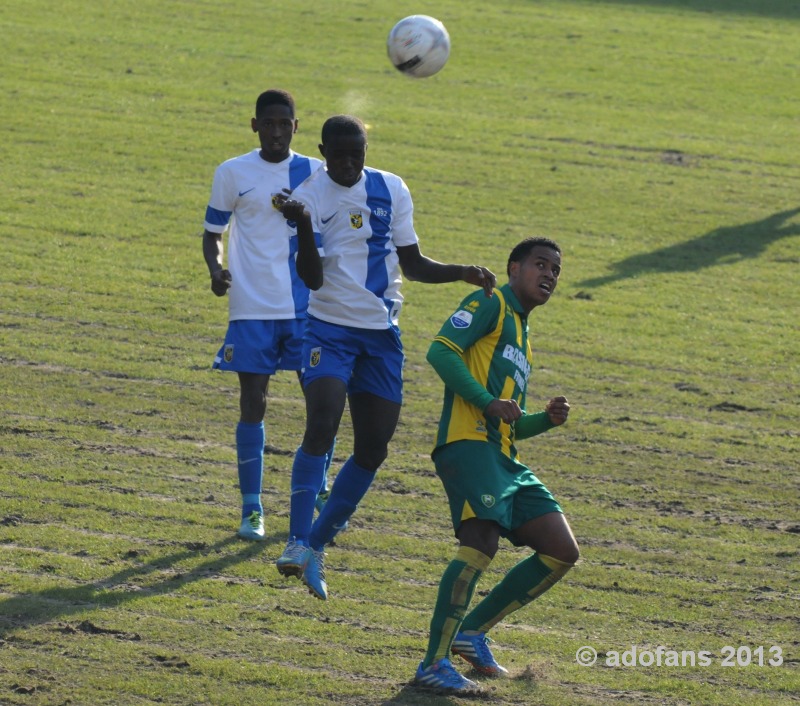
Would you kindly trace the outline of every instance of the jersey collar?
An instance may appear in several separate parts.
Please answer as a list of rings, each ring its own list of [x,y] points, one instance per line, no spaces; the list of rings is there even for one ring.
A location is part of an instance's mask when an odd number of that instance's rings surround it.
[[[509,283],[501,286],[500,288],[507,303],[524,319],[526,318],[525,312],[514,293]]]

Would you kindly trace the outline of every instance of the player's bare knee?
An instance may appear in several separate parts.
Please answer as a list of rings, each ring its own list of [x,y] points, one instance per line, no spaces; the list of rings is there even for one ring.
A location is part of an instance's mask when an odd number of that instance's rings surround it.
[[[354,459],[356,464],[362,468],[369,471],[376,472],[388,456],[387,451],[373,451],[359,452],[357,449],[354,453]]]
[[[580,551],[576,541],[570,532],[569,537],[565,537],[563,541],[559,545],[557,553],[553,555],[561,561],[565,563],[574,565],[578,560],[580,556]]]
[[[462,546],[469,547],[478,551],[493,560],[499,548],[499,541],[500,535],[499,528],[494,522],[486,520],[480,520],[476,518],[472,518],[461,523],[457,533],[458,540]]]
[[[551,549],[551,551],[544,551],[543,553],[564,564],[571,566],[577,563],[580,556],[580,552],[577,543],[573,542],[563,543]]]
[[[575,542],[571,547],[567,548],[556,557],[561,561],[565,563],[573,565],[577,563],[580,556],[580,551],[578,546]]]
[[[382,439],[366,438],[362,435],[354,441],[354,461],[361,467],[367,470],[375,472],[381,466],[388,456],[388,442],[384,442]]]
[[[302,446],[304,452],[314,456],[320,456],[325,454],[330,450],[336,435],[336,428],[318,424],[308,425],[303,439]]]
[[[242,422],[256,424],[260,422],[264,419],[266,412],[266,398],[262,396],[260,397],[253,396],[245,397],[243,394],[240,403],[240,417]]]

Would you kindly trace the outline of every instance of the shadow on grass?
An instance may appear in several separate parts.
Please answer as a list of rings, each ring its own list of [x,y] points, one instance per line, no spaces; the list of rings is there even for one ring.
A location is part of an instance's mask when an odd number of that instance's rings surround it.
[[[137,564],[95,582],[69,588],[55,587],[0,600],[0,638],[5,637],[9,632],[100,608],[114,608],[132,599],[148,596],[172,593],[185,584],[208,578],[223,572],[227,568],[249,559],[260,553],[278,538],[270,538],[264,542],[247,542],[233,536],[211,545],[188,542],[182,543],[184,549],[144,564]],[[168,577],[151,584],[140,585],[143,578],[179,566],[181,562],[207,555],[211,558],[189,570],[171,573]],[[235,544],[242,544],[241,549],[229,553],[225,551]],[[134,561],[137,555],[133,553],[127,557]]]
[[[601,3],[617,5],[635,5],[655,7],[666,7],[678,10],[685,10],[705,13],[734,14],[784,18],[800,18],[800,4],[795,0],[579,0],[583,2],[595,4]]]
[[[419,688],[410,683],[402,688],[397,694],[390,699],[382,702],[380,706],[433,706],[452,706],[462,703],[465,699],[485,701],[487,694],[483,692],[476,692],[472,694],[464,694],[451,696],[426,689]]]
[[[758,257],[772,243],[783,238],[800,234],[800,224],[785,222],[800,212],[799,208],[779,212],[760,220],[735,226],[717,228],[697,238],[651,252],[632,256],[614,264],[610,274],[580,282],[577,286],[590,288],[597,287],[648,273],[670,273],[693,272],[714,266]]]

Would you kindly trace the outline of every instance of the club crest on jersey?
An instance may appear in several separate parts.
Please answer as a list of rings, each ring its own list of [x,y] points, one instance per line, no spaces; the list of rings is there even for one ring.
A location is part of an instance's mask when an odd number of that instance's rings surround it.
[[[495,497],[489,494],[482,494],[481,497],[481,501],[485,507],[490,508],[495,505]]]
[[[280,209],[280,205],[279,194],[274,192],[271,196],[271,202],[272,206],[275,210],[279,210]]]
[[[232,362],[234,355],[234,344],[227,344],[224,348],[223,357],[225,362],[228,363]]]
[[[318,366],[320,362],[321,356],[321,347],[316,347],[310,350],[310,360],[309,365],[313,368]]]
[[[351,228],[354,229],[358,229],[362,228],[363,224],[363,216],[361,211],[349,211]]]
[[[450,318],[450,321],[454,328],[463,329],[468,328],[472,321],[473,317],[472,313],[462,309],[453,314]]]

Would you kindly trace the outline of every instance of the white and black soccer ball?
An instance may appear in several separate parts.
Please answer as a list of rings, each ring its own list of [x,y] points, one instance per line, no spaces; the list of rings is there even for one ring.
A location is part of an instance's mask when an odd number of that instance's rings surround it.
[[[422,78],[432,76],[443,68],[449,58],[450,48],[450,40],[448,32],[441,21],[426,15],[413,15],[400,20],[390,31],[387,41],[388,56],[395,68],[406,75],[415,78]]]

